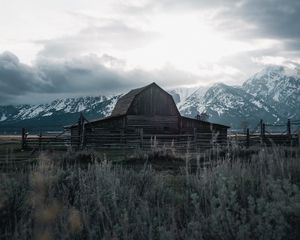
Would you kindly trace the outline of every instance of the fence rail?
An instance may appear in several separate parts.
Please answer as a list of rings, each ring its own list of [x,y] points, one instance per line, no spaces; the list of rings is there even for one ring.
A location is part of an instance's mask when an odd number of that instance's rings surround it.
[[[236,142],[247,147],[255,145],[262,145],[262,144],[267,146],[274,145],[299,146],[300,138],[299,140],[300,134],[300,120],[292,120],[288,119],[287,123],[281,123],[273,124],[265,123],[262,119],[256,126],[253,130],[247,129],[243,132],[237,132],[228,136],[228,139]]]
[[[228,131],[227,139],[217,133],[208,133],[198,132],[196,128],[193,133],[171,134],[145,134],[142,129],[136,129],[133,131],[118,130],[110,132],[106,129],[102,129],[98,128],[91,132],[80,131],[80,135],[71,135],[70,131],[47,133],[45,134],[41,132],[36,135],[29,135],[24,127],[22,130],[22,134],[20,138],[20,144],[22,149],[40,150],[47,149],[60,150],[89,148],[98,149],[139,149],[148,150],[154,148],[161,147],[175,149],[180,152],[189,151],[197,151],[215,146],[226,146],[230,144],[236,144],[247,147],[264,145],[268,146],[273,145],[299,146],[300,139],[300,120],[288,120],[287,123],[269,124],[261,120],[254,129],[248,129],[244,132],[238,132]]]

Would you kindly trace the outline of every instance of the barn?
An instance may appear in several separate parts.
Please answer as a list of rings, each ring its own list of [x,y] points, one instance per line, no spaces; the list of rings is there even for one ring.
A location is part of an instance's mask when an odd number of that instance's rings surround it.
[[[66,127],[71,130],[72,145],[98,147],[105,145],[108,146],[124,144],[129,145],[147,146],[147,143],[155,137],[156,141],[164,144],[169,143],[173,144],[187,142],[193,142],[197,147],[206,146],[213,144],[224,144],[227,140],[227,132],[228,126],[223,125],[181,116],[171,95],[164,90],[155,83],[153,83],[144,87],[132,90],[120,98],[117,102],[110,116],[105,118],[88,121],[82,118],[79,123]]]

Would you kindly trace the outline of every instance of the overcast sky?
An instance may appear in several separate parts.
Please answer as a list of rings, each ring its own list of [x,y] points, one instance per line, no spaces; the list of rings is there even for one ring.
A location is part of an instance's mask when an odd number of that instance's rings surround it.
[[[293,67],[300,63],[300,0],[294,0],[138,0],[0,0],[0,104],[21,103],[38,103],[65,96],[104,95],[126,91],[131,88],[139,87],[154,81],[166,88],[205,85],[217,82],[229,84],[240,84],[248,77],[268,65],[282,65]]]

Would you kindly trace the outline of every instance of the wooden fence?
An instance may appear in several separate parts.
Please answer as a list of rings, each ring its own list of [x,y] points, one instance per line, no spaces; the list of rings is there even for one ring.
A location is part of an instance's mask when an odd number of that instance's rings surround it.
[[[29,135],[26,131],[26,129],[22,129],[21,147],[34,150],[53,149],[53,150],[82,149],[94,149],[98,150],[109,149],[130,150],[135,149],[150,150],[154,148],[176,149],[179,152],[188,152],[197,151],[215,146],[226,146],[230,144],[236,144],[247,147],[264,145],[266,146],[277,145],[294,146],[299,145],[300,120],[289,120],[283,124],[268,124],[261,120],[253,130],[248,129],[244,132],[239,132],[229,131],[227,139],[224,142],[224,137],[218,135],[218,133],[208,133],[198,132],[196,128],[193,133],[183,134],[145,134],[142,129],[137,128],[130,131],[117,130],[113,132],[103,129],[93,129],[96,131],[88,132],[81,128],[79,135],[71,136],[70,132],[66,130],[59,133],[41,133],[37,135]]]
[[[284,146],[299,146],[300,139],[300,120],[292,120],[288,119],[287,123],[270,124],[266,123],[262,120],[256,125],[256,127],[250,130],[249,128],[244,132],[233,132],[228,135],[228,139],[232,142],[236,142],[237,144],[246,146],[246,147],[262,145],[269,146],[279,145]]]
[[[261,120],[255,128],[240,132],[229,130],[227,139],[224,142],[223,138],[216,133],[204,133],[198,132],[195,128],[194,132],[186,134],[159,134],[153,135],[144,133],[142,129],[135,129],[131,131],[120,131],[109,132],[105,129],[101,129],[101,134],[97,131],[87,133],[83,130],[79,136],[71,136],[70,131],[54,132],[41,132],[38,134],[32,134],[23,128],[21,136],[12,136],[12,138],[6,136],[5,140],[0,141],[0,169],[13,170],[17,168],[27,166],[38,159],[38,151],[48,150],[59,151],[89,149],[94,149],[105,153],[109,159],[118,159],[122,160],[128,156],[130,157],[135,150],[145,152],[155,150],[164,150],[184,156],[188,153],[192,156],[198,156],[199,152],[214,147],[219,147],[239,145],[244,147],[281,145],[286,146],[299,146],[300,140],[300,121],[290,120],[282,124],[268,124]]]
[[[31,135],[29,132],[27,132],[25,128],[22,128],[21,143],[21,148],[24,149],[29,149],[34,151],[37,150],[67,150],[71,145],[71,136],[70,132],[66,131],[57,132],[44,132],[40,131],[40,133]]]
[[[149,150],[156,148],[162,148],[172,150],[176,149],[177,152],[198,151],[196,150],[207,148],[214,146],[222,146],[227,144],[227,141],[221,140],[217,133],[200,133],[196,131],[190,134],[144,134],[142,129],[136,129],[136,131],[128,132],[121,131],[109,132],[104,129],[101,129],[101,134],[99,134],[99,129],[97,129],[97,133],[88,133],[78,136],[71,136],[70,132],[65,131],[55,135],[51,134],[28,135],[23,128],[22,133],[21,147],[24,149],[39,150],[47,149],[64,150],[71,149],[75,150],[82,149],[88,149],[103,150],[107,149],[124,150],[132,150],[136,149]]]

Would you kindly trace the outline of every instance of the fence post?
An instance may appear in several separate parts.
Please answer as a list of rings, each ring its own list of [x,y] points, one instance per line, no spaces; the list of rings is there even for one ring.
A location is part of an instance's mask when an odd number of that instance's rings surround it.
[[[193,129],[193,133],[194,137],[193,135],[194,139],[193,138],[194,141],[194,147],[197,152],[197,129],[195,128]]]
[[[39,147],[39,151],[41,151],[42,139],[42,131],[40,131],[39,136],[39,143],[38,141]]]
[[[300,130],[299,128],[298,135],[298,146],[300,149]]]
[[[140,131],[140,148],[143,149],[143,128],[141,128]]]
[[[25,137],[26,133],[26,129],[24,128],[22,128],[22,132],[21,145],[22,150],[24,150],[26,145],[26,135]]]
[[[288,119],[287,124],[287,129],[288,139],[288,143],[290,146],[292,142],[291,131],[291,123],[290,119]]]
[[[78,120],[78,138],[77,149],[79,150],[80,149],[80,145],[81,133],[81,114]]]
[[[86,145],[86,130],[84,122],[83,121],[82,130],[82,134],[81,138],[82,136],[81,144],[81,148],[84,148]]]
[[[260,132],[261,144],[265,143],[264,142],[265,132],[265,124],[263,123],[263,119],[261,119],[260,122]]]
[[[263,120],[261,118],[260,123],[260,134],[262,137],[263,133]]]
[[[78,122],[78,149],[82,149],[85,143],[84,128],[84,123],[85,119],[82,113],[80,113],[80,116]]]
[[[246,135],[247,133],[246,138],[246,147],[249,148],[250,144],[250,137],[249,128],[247,128],[247,130]]]
[[[290,119],[288,119],[287,124],[287,131],[288,135],[291,135],[291,123]]]

